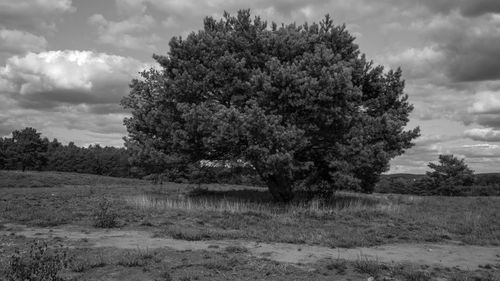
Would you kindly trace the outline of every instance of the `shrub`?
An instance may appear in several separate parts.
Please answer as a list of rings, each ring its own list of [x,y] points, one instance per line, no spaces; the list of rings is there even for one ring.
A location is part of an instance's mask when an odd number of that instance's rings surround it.
[[[7,271],[7,280],[18,281],[16,280],[23,281],[27,280],[34,281],[55,281],[62,280],[62,278],[58,276],[59,272],[67,266],[67,251],[64,249],[50,249],[45,242],[36,241],[30,246],[30,250],[26,253],[21,253],[20,251],[16,251],[11,257],[9,263],[9,267]]]
[[[361,257],[361,258],[355,261],[354,261],[353,265],[356,271],[362,273],[367,274],[371,276],[376,277],[385,270],[387,269],[387,266],[380,262],[376,260],[371,260],[366,257]]]
[[[118,225],[117,220],[118,215],[117,214],[113,208],[112,204],[108,199],[104,198],[98,204],[97,208],[94,213],[94,226],[100,228],[112,228],[117,226]]]

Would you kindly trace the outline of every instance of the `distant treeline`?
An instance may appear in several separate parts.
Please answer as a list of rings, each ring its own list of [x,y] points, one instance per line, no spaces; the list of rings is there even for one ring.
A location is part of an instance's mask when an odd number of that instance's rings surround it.
[[[243,165],[229,167],[225,165],[213,165],[221,163],[214,163],[202,165],[176,166],[166,170],[161,163],[149,157],[141,157],[138,152],[133,149],[110,147],[103,147],[99,145],[91,145],[87,147],[80,147],[71,142],[65,146],[56,139],[51,141],[47,138],[42,138],[40,133],[32,128],[27,128],[12,132],[12,137],[0,138],[0,169],[7,170],[27,170],[73,172],[118,177],[128,177],[148,179],[158,183],[170,181],[196,183],[221,183],[259,185],[263,184],[250,168]]]
[[[78,147],[72,141],[65,146],[56,139],[50,140],[46,138],[42,138],[38,132],[32,128],[26,128],[20,131],[14,131],[11,137],[0,138],[0,169],[11,170],[27,170],[74,172],[120,177],[130,177],[134,176],[132,167],[129,163],[129,153],[125,148],[107,147],[102,147],[98,145],[91,145],[87,147]]]
[[[56,139],[51,140],[44,138],[34,128],[26,128],[19,131],[14,131],[11,137],[0,138],[0,169],[9,170],[28,170],[71,172],[83,173],[117,177],[128,177],[148,179],[158,183],[169,181],[191,183],[223,183],[232,184],[263,185],[263,183],[250,165],[237,162],[233,163],[208,161],[187,165],[166,165],[162,159],[165,155],[148,154],[136,149],[132,146],[128,148],[104,147],[97,145],[91,145],[87,147],[78,147],[72,141],[65,146]],[[422,175],[403,174],[389,175],[383,175],[375,188],[374,192],[422,195],[470,196],[500,196],[500,174],[476,174],[468,168],[465,162],[451,155],[440,155],[438,164],[428,164],[432,171]]]
[[[382,175],[380,181],[376,184],[375,192],[382,193],[408,194],[417,195],[445,195],[439,193],[440,190],[435,188],[430,184],[426,175],[410,174],[393,174],[391,175]],[[477,174],[473,175],[473,183],[469,185],[453,185],[451,194],[446,195],[463,196],[500,196],[500,173],[486,173],[484,174]]]

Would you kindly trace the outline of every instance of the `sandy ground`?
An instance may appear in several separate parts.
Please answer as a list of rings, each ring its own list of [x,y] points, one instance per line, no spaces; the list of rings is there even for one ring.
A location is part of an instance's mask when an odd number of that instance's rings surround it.
[[[447,267],[455,267],[465,270],[476,270],[480,265],[495,264],[500,263],[500,246],[477,246],[453,244],[394,244],[363,248],[331,248],[319,246],[302,245],[281,243],[265,243],[236,240],[224,240],[190,241],[167,238],[153,237],[151,233],[145,231],[127,230],[90,230],[75,226],[66,226],[62,228],[39,228],[27,227],[22,225],[6,224],[4,230],[0,231],[0,235],[20,235],[30,238],[55,238],[70,242],[78,242],[78,246],[93,247],[114,247],[122,249],[153,249],[166,247],[176,250],[219,250],[229,246],[239,246],[247,248],[251,254],[257,257],[263,257],[280,262],[302,264],[313,263],[325,258],[336,258],[348,260],[356,260],[366,258],[388,263],[407,263]]]

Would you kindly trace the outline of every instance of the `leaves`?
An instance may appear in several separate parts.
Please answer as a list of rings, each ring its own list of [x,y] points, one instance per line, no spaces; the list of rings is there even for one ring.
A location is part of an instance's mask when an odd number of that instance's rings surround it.
[[[130,94],[121,103],[132,112],[132,117],[124,121],[129,133],[128,146],[147,152],[151,157],[164,158],[170,155],[187,163],[196,163],[202,160],[239,160],[250,163],[268,184],[280,190],[288,190],[301,184],[330,184],[330,189],[351,188],[370,192],[381,173],[387,170],[390,159],[401,154],[412,145],[411,141],[419,135],[418,128],[404,132],[412,106],[407,102],[400,70],[384,72],[383,68],[367,61],[344,26],[335,26],[328,15],[320,24],[286,25],[279,27],[273,23],[270,28],[257,17],[252,21],[249,10],[241,10],[235,17],[226,13],[222,19],[205,18],[203,30],[189,35],[186,39],[172,38],[168,56],[153,56],[162,67],[162,71],[152,69],[142,73],[142,80],[133,80]],[[172,169],[171,165],[165,163],[160,169]],[[152,151],[158,151],[154,157]]]

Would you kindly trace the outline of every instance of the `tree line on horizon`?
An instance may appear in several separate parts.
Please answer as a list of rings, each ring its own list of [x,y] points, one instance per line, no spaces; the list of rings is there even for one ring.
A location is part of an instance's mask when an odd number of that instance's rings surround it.
[[[30,127],[12,132],[11,137],[0,138],[0,170],[21,170],[50,171],[83,173],[107,176],[137,178],[150,180],[156,183],[166,182],[215,183],[224,183],[262,185],[251,168],[244,164],[228,166],[227,163],[205,163],[201,169],[199,165],[180,166],[166,169],[161,157],[151,158],[149,154],[147,158],[138,150],[133,147],[121,147],[101,146],[97,144],[81,147],[71,142],[65,145],[56,139],[50,140],[35,129]]]
[[[41,133],[38,132],[33,128],[28,127],[21,130],[14,130],[11,137],[0,138],[0,169],[11,170],[21,170],[54,171],[83,173],[119,177],[131,177],[133,171],[129,162],[129,152],[124,148],[108,147],[110,146],[103,147],[99,145],[90,145],[87,147],[80,147],[71,142],[65,145],[55,139],[51,141],[45,137],[41,137]]]
[[[21,130],[12,131],[12,137],[0,138],[0,169],[9,170],[26,170],[72,172],[118,177],[126,177],[146,179],[158,183],[170,181],[192,183],[224,183],[257,185],[262,186],[266,185],[258,177],[251,167],[244,163],[213,162],[183,167],[173,167],[166,171],[160,157],[151,158],[150,156],[141,155],[141,151],[129,146],[120,148],[96,145],[90,145],[86,147],[80,147],[71,142],[65,145],[55,139],[51,141],[33,128],[28,127]],[[429,163],[430,171],[418,176],[392,175],[382,176],[373,192],[421,195],[469,196],[500,196],[500,174],[476,174],[469,168],[464,159],[459,159],[452,155],[440,155],[437,163]]]

